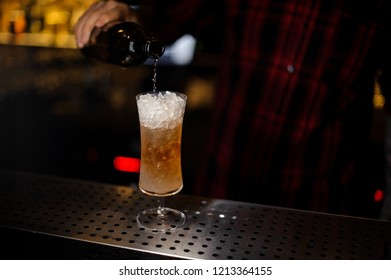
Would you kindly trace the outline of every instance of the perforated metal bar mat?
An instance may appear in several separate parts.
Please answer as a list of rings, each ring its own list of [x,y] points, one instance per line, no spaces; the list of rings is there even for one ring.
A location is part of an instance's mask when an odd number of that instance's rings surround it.
[[[110,185],[100,183],[6,171],[0,171],[0,224],[7,227],[123,248],[186,259],[386,259],[390,258],[391,223],[382,221],[324,214],[222,200],[206,199],[183,195],[177,195],[167,200],[167,205],[184,211],[187,217],[187,221],[184,227],[170,232],[151,232],[138,227],[135,217],[140,210],[154,206],[156,201],[140,193],[135,187]]]

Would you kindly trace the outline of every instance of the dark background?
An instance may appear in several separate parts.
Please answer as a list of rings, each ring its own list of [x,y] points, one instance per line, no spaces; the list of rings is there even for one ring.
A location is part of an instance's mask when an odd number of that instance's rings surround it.
[[[116,156],[139,157],[139,125],[135,97],[139,92],[152,89],[152,66],[147,63],[141,66],[127,69],[101,63],[87,61],[78,50],[40,47],[31,47],[0,45],[0,168],[14,169],[24,171],[120,184],[129,184],[138,180],[138,174],[122,172],[114,168],[113,161]],[[183,153],[182,158],[185,184],[184,192],[191,193],[190,187],[205,139],[211,104],[215,72],[212,66],[178,66],[163,64],[158,64],[157,88],[186,92],[189,98],[185,116],[183,131]]]
[[[118,171],[114,168],[113,161],[116,156],[139,157],[139,125],[135,97],[139,92],[152,89],[153,64],[147,63],[138,67],[124,69],[116,66],[88,61],[82,55],[78,49],[0,45],[0,168],[2,168],[125,185],[138,182],[138,174]],[[210,54],[198,52],[192,64],[186,65],[158,64],[157,88],[185,92],[189,97],[184,121],[182,148],[182,159],[184,182],[183,194],[191,194],[193,181],[207,138],[208,126],[215,96],[214,92],[218,59]],[[375,110],[373,126],[371,153],[372,157],[373,194],[378,190],[384,190],[384,110]],[[377,217],[382,201],[374,201],[368,209],[368,216]]]

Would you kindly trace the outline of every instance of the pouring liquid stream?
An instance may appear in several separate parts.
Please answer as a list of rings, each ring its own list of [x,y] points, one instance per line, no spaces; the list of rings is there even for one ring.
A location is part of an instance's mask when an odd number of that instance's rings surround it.
[[[158,60],[159,59],[155,58],[153,66],[153,75],[152,79],[153,87],[153,92],[156,92],[156,88],[157,74],[157,64]]]

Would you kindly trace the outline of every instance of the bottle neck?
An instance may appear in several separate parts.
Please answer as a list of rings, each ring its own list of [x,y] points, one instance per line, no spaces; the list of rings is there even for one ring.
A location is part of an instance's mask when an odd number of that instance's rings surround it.
[[[146,54],[147,53],[150,58],[158,59],[159,58],[162,56],[165,50],[165,46],[158,40],[154,38],[149,38],[151,39],[148,39],[144,46],[144,50]]]

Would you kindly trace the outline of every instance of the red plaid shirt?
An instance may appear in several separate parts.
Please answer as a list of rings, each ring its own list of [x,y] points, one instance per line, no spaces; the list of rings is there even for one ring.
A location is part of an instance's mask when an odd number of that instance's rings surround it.
[[[199,195],[322,211],[353,214],[352,209],[359,208],[366,209],[368,195],[367,157],[371,119],[374,76],[388,62],[389,41],[391,33],[388,20],[391,16],[389,1],[285,0],[187,0],[183,1],[157,1],[159,21],[167,38],[190,33],[210,44],[223,45],[223,59],[208,144],[195,191]]]

